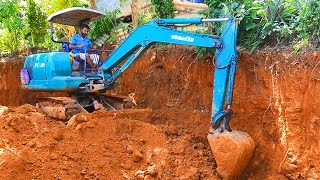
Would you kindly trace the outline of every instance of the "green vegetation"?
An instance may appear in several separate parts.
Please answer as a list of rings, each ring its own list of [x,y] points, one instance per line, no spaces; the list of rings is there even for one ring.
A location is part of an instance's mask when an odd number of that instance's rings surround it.
[[[245,49],[252,51],[269,46],[276,47],[289,46],[293,47],[295,53],[300,51],[302,45],[312,47],[319,47],[320,43],[320,33],[319,29],[320,23],[320,1],[316,0],[237,0],[223,0],[219,1],[213,0],[204,0],[209,7],[209,9],[201,12],[202,15],[209,18],[216,17],[225,17],[234,16],[240,19],[238,30],[238,45]],[[224,28],[221,23],[209,24],[207,33],[214,34],[221,34]],[[199,58],[203,58],[206,53],[214,54],[213,53],[212,49],[204,48],[195,48]]]
[[[319,12],[320,8],[320,1],[316,0],[241,0],[237,1],[231,0],[223,0],[218,3],[214,0],[205,0],[209,7],[207,11],[201,13],[207,17],[227,17],[231,15],[235,16],[241,19],[239,26],[238,37],[239,41],[238,44],[246,49],[255,50],[260,47],[269,46],[281,46],[290,45],[294,46],[302,42],[310,42],[308,44],[316,47],[320,45],[320,33],[319,29],[320,21],[320,16]]]
[[[66,0],[48,0],[40,1],[40,4],[38,4],[33,0],[17,1],[19,0],[8,0],[0,2],[0,52],[7,52],[14,53],[20,49],[24,49],[27,47],[38,47],[42,48],[51,49],[57,47],[57,44],[51,42],[49,35],[49,27],[48,23],[46,19],[48,15],[54,12],[68,7],[77,6],[81,6],[88,5],[80,0],[72,0],[74,1]],[[60,37],[66,35],[68,32],[68,27],[59,26],[55,28],[56,36]]]
[[[90,32],[89,37],[92,39],[94,39],[104,34],[105,33],[109,34],[113,31],[114,27],[118,26],[119,22],[120,23],[117,19],[117,15],[121,12],[119,11],[121,10],[117,9],[112,12],[106,12],[106,16],[103,18],[96,21],[90,23]]]
[[[155,10],[157,17],[162,18],[170,18],[174,17],[174,13],[173,0],[151,0],[151,1],[155,8]]]
[[[27,1],[27,5],[26,20],[28,25],[28,29],[26,30],[27,40],[29,36],[31,39],[29,43],[30,44],[33,46],[36,46],[41,47],[43,44],[45,40],[47,33],[46,33],[49,26],[48,25],[46,20],[46,16],[44,12],[43,12],[38,4],[36,4],[34,0],[29,0]]]
[[[94,40],[95,39],[106,34],[110,35],[108,39],[106,40],[110,43],[117,43],[118,38],[118,34],[122,32],[126,32],[132,30],[132,28],[129,23],[123,23],[121,18],[119,18],[121,11],[119,8],[117,8],[110,12],[104,12],[106,16],[103,18],[96,21],[94,21],[89,24],[91,29],[90,28],[89,38]],[[122,5],[128,0],[120,0],[120,4]]]
[[[0,7],[0,20],[1,24],[0,25],[2,33],[0,41],[0,49],[3,49],[4,51],[8,51],[10,52],[17,49],[22,46],[20,42],[23,42],[23,33],[22,28],[23,30],[24,24],[22,18],[22,11],[18,4],[18,0],[11,0],[9,1],[1,2]]]
[[[238,35],[238,45],[246,49],[253,51],[259,48],[270,46],[290,46],[294,48],[294,52],[298,52],[302,46],[307,46],[318,47],[320,44],[320,0],[219,0],[204,0],[210,8],[200,13],[206,17],[225,17],[234,16],[240,19]],[[50,49],[55,48],[49,37],[49,29],[46,20],[47,16],[54,12],[68,7],[79,6],[88,6],[89,1],[85,0],[44,0],[40,1],[30,0],[8,0],[0,2],[0,52],[12,52],[29,47],[44,47]],[[120,29],[127,30],[131,27],[117,19],[120,10],[118,9],[113,12],[108,12],[106,17],[90,24],[91,28],[90,37],[94,39],[106,33],[110,34]],[[151,0],[153,6],[149,12],[138,12],[138,25],[144,24],[155,17],[164,18],[169,18],[174,16],[173,0]],[[56,39],[64,37],[71,33],[75,33],[75,29],[71,29],[64,26],[56,26],[54,30]],[[224,28],[222,23],[210,24],[207,27],[208,31],[200,33],[220,34]],[[205,49],[197,48],[198,56],[203,56]],[[122,3],[126,0],[121,0]]]
[[[153,19],[154,19],[155,15],[155,11],[153,7],[147,10],[148,11],[139,12],[138,15],[138,24],[139,26],[149,22]]]

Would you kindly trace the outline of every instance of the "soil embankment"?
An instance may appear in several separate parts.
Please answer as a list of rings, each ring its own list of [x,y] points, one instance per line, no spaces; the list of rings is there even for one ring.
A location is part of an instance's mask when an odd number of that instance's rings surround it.
[[[152,49],[122,75],[119,85],[115,91],[119,94],[126,95],[133,93],[139,109],[116,112],[99,111],[88,115],[79,115],[79,122],[68,126],[47,117],[30,105],[22,105],[27,103],[34,104],[36,96],[50,96],[51,93],[26,92],[20,88],[19,72],[24,60],[18,60],[0,63],[0,104],[11,107],[0,119],[1,179],[17,177],[22,179],[27,177],[40,178],[87,178],[112,179],[116,177],[122,179],[134,178],[185,179],[219,179],[213,157],[206,138],[208,132],[211,110],[213,68],[210,58],[206,61],[196,61],[192,49],[175,46],[170,48]],[[320,52],[314,52],[298,55],[265,51],[253,54],[240,52],[234,92],[233,107],[234,113],[231,124],[235,129],[246,132],[254,139],[256,146],[252,160],[242,178],[263,179],[315,179],[319,178],[320,146],[320,102],[317,91],[320,85]]]

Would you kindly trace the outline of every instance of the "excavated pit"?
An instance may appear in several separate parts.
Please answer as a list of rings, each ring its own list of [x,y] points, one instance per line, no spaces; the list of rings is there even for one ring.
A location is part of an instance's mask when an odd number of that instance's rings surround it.
[[[29,92],[21,89],[19,74],[24,58],[10,59],[0,63],[0,105],[9,107],[0,118],[0,179],[38,179],[79,179],[83,178],[96,179],[221,179],[207,140],[211,110],[213,67],[210,59],[203,61],[197,61],[192,49],[179,46],[171,46],[165,48],[151,49],[120,77],[120,84],[114,92],[121,95],[132,95],[137,102],[135,109],[106,112],[102,110],[88,115],[80,114],[66,125],[48,117],[34,107],[36,97],[51,96],[64,96],[66,93],[49,93]],[[248,133],[255,141],[255,148],[247,169],[242,173],[241,179],[320,179],[320,141],[320,102],[317,91],[320,85],[320,52],[313,52],[297,55],[285,51],[273,52],[266,50],[252,54],[241,51],[236,76],[233,104],[234,114],[230,124],[237,130]]]

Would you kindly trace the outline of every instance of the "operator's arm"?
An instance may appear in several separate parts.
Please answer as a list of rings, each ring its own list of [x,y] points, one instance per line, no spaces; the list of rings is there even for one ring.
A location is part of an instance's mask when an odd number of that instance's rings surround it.
[[[77,35],[73,35],[71,38],[70,42],[69,43],[69,48],[71,49],[82,48],[86,45],[82,44],[77,45],[76,36]]]
[[[84,46],[84,44],[78,45],[69,44],[69,48],[72,49],[79,48],[83,48]]]
[[[95,45],[93,45],[89,38],[85,37],[87,38],[85,38],[83,43],[80,43],[75,36],[75,35],[73,36],[72,37],[69,43],[69,48],[72,49],[83,49],[81,48],[90,49],[95,49],[98,47]]]
[[[88,43],[89,49],[97,49],[97,46],[95,44],[94,46],[90,39],[87,40],[89,40]]]

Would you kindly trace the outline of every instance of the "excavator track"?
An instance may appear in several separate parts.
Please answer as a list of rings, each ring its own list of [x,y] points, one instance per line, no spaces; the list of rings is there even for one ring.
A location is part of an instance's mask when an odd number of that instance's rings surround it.
[[[36,105],[38,109],[39,108],[43,110],[43,112],[50,116],[58,119],[65,120],[70,119],[72,116],[81,112],[88,112],[79,104],[78,104],[76,100],[72,98],[66,97],[46,97],[44,98],[40,98],[40,103],[39,101]]]
[[[73,116],[79,113],[84,112],[86,113],[101,109],[112,110],[117,110],[124,109],[124,104],[133,100],[129,97],[125,96],[120,96],[103,93],[97,93],[93,94],[72,95],[71,97],[46,97],[37,99],[40,101],[36,104],[37,108],[42,109],[44,113],[51,117],[56,118],[62,120],[69,120]]]
[[[106,109],[111,110],[117,110],[124,109],[124,104],[132,101],[132,99],[130,97],[126,96],[114,95],[105,93],[101,93],[97,95],[101,96],[100,97],[100,100],[102,104],[103,104]]]

